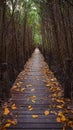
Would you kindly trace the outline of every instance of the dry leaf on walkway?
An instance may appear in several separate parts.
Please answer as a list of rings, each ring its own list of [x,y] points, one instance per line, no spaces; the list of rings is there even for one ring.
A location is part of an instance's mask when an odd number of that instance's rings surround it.
[[[59,103],[64,103],[64,100],[62,99],[57,99],[55,100]]]
[[[69,121],[68,123],[68,127],[69,125],[72,129],[73,127],[73,121]]]
[[[37,101],[33,99],[32,98],[32,102],[35,103]]]
[[[16,88],[19,86],[14,85],[12,88],[12,90],[18,89]]]
[[[56,122],[61,122],[61,118],[59,117],[58,116],[56,120],[58,121]]]
[[[4,113],[4,115],[8,115],[10,112],[8,108],[5,108],[4,111],[3,115]]]
[[[13,110],[17,109],[16,105],[14,104],[13,103],[11,107]]]
[[[46,87],[49,87],[50,85],[51,84],[46,84]]]
[[[26,87],[31,87],[33,85],[31,84],[27,84]]]
[[[47,110],[44,112],[45,116],[48,116],[50,112]]]
[[[65,105],[57,105],[57,108],[62,109],[64,106]]]
[[[33,98],[35,101],[36,97],[37,96],[32,96],[32,100]]]
[[[25,88],[21,88],[21,92],[25,91],[26,88],[24,87]]]
[[[28,108],[31,112],[33,109],[33,107],[29,105]]]
[[[38,118],[38,115],[32,115],[32,118]]]
[[[17,119],[12,120],[8,119],[7,122],[12,124],[15,125],[17,124]]]
[[[11,123],[8,123],[4,125],[4,128],[10,127],[11,125]]]
[[[36,90],[34,89],[29,90],[32,92],[33,92]]]
[[[67,119],[62,112],[58,112],[58,117],[57,117],[57,121],[60,118],[60,120],[61,122],[65,122]],[[58,118],[58,117],[60,117]]]

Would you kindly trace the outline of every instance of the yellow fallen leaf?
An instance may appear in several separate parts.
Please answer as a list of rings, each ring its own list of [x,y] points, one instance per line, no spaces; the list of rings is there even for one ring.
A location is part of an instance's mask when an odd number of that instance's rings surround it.
[[[32,100],[33,98],[35,101],[36,97],[37,96],[32,96]]]
[[[38,118],[38,115],[32,115],[32,118]]]
[[[29,105],[28,108],[31,112],[33,109],[33,107]]]
[[[20,81],[19,83],[21,86],[23,82]]]
[[[55,97],[58,95],[55,93],[52,95]]]
[[[35,90],[36,89],[31,89],[31,92],[34,92]]]
[[[62,109],[64,105],[58,105],[57,108],[61,109],[61,107]]]
[[[56,120],[58,121],[56,122],[61,122],[61,118],[59,117],[58,116]]]
[[[31,87],[33,85],[31,84],[27,84],[26,87]]]
[[[18,86],[14,85],[12,88],[12,90],[16,89]]]
[[[17,109],[16,105],[14,104],[13,103],[11,107],[13,110]]]
[[[45,116],[48,116],[49,115],[49,111],[47,110],[44,112]]]
[[[62,112],[58,112],[58,116],[60,117],[61,121],[61,122],[65,122],[67,119],[63,114]]]
[[[58,116],[62,116],[63,113],[62,112],[58,112]]]
[[[69,121],[68,123],[68,127],[69,125],[72,129],[73,127],[73,121]]]
[[[17,119],[12,120],[8,119],[7,122],[12,124],[15,125],[17,124]]]
[[[73,114],[73,110],[71,110],[72,115]]]
[[[4,111],[3,115],[4,113],[4,115],[8,115],[10,112],[8,108],[5,108]]]
[[[50,85],[51,84],[46,84],[46,87],[49,87]]]
[[[32,98],[32,102],[35,103],[37,101],[33,99]]]
[[[13,125],[16,125],[17,123],[17,119],[14,119],[12,122]]]
[[[64,100],[62,99],[57,99],[56,101],[60,103],[64,103]]]
[[[65,116],[63,114],[61,118],[61,119],[63,122],[67,120]]]
[[[4,128],[12,126],[11,125],[11,123],[8,123],[4,125]]]
[[[21,92],[22,92],[27,88],[21,88]]]
[[[20,87],[20,83],[15,84],[19,87]]]

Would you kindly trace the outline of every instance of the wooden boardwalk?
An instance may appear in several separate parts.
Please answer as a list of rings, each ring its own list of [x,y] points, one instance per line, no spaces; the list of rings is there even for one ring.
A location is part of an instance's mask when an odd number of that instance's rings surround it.
[[[53,104],[53,103],[50,99],[51,92],[50,91],[46,86],[45,81],[45,77],[42,71],[46,64],[42,56],[38,50],[36,49],[32,56],[32,58],[30,58],[25,67],[24,71],[20,73],[13,87],[12,92],[12,98],[9,100],[16,106],[13,106],[17,108],[13,108],[12,112],[13,118],[15,118],[17,119],[17,123],[16,125],[12,125],[6,130],[63,130],[63,124],[59,123],[56,121],[57,115],[57,109],[54,108],[55,113],[52,112],[51,107]],[[69,129],[71,128],[67,129],[65,130],[71,130]]]

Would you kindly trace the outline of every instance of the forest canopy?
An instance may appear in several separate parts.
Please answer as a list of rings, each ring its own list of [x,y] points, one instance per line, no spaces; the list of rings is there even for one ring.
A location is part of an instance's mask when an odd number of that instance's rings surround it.
[[[7,0],[7,2],[6,3],[9,9],[10,12],[10,16],[12,13],[20,13],[20,18],[22,23],[23,22],[25,17],[26,17],[27,14],[27,22],[28,26],[32,29],[33,40],[35,44],[39,44],[42,43],[42,39],[41,35],[40,24],[41,19],[40,16],[40,10],[38,6],[38,1],[32,0],[11,0],[13,1]],[[41,2],[40,0],[39,2]]]

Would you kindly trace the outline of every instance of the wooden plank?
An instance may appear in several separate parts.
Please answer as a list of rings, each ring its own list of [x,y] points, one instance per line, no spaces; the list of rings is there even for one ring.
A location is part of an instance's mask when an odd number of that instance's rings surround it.
[[[37,129],[39,128],[34,128],[34,130],[63,130],[63,128],[43,128]],[[7,128],[7,130],[32,130],[32,128],[27,129],[29,128]],[[66,130],[73,130],[69,127],[67,127]]]
[[[32,129],[30,128],[35,129],[35,128],[38,129],[43,129],[41,128],[46,129],[46,128],[49,129],[54,129],[58,128],[62,129],[63,127],[63,125],[61,124],[53,124],[49,123],[51,124],[47,123],[49,124],[43,124],[45,123],[42,124],[38,123],[40,124],[34,123],[35,124],[31,123],[24,123],[26,124],[22,123],[17,124],[19,125],[14,126],[14,127],[16,130],[16,128],[23,129],[21,128],[28,129]],[[11,127],[12,128],[13,128],[13,126]]]
[[[24,110],[20,111],[22,110],[18,110],[12,111],[13,114],[24,115],[29,115],[37,113],[39,115],[44,115],[44,111],[46,110],[39,110],[35,109],[32,111],[28,111],[28,109]],[[55,116],[56,118],[56,115],[55,114],[51,114],[47,116]]]

